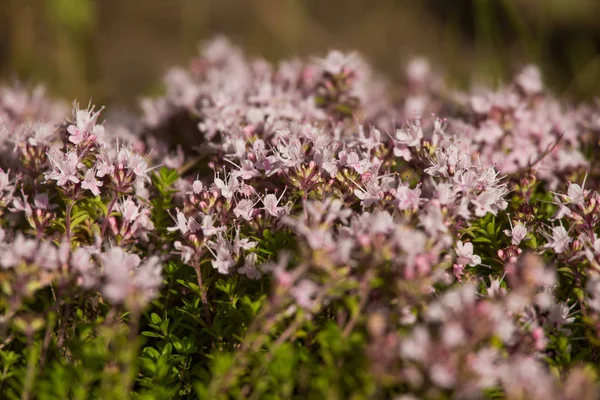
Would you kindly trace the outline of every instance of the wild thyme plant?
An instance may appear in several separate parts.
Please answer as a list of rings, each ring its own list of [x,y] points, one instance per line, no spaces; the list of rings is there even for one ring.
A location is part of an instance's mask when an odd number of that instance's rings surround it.
[[[40,89],[0,88],[0,392],[6,399],[339,398],[447,399],[452,398],[597,399],[600,349],[600,310],[599,171],[593,160],[599,156],[600,110],[592,105],[574,106],[552,96],[544,87],[539,69],[527,65],[509,85],[462,93],[451,90],[423,59],[409,62],[400,96],[356,54],[333,51],[324,58],[286,61],[276,65],[248,57],[222,37],[207,43],[188,69],[175,68],[166,75],[164,97],[141,100],[142,116],[133,121],[105,120],[103,108],[74,104],[71,116],[63,104],[47,99]]]

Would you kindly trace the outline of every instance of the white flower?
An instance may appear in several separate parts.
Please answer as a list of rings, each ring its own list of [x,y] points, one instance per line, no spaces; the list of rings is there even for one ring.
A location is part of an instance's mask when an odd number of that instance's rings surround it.
[[[303,279],[293,287],[290,290],[290,292],[294,298],[297,304],[302,307],[308,309],[313,307],[314,301],[314,296],[318,288],[315,283],[307,279]]]
[[[585,191],[583,187],[575,183],[569,183],[567,194],[570,203],[576,204],[582,207],[585,201],[585,197],[589,191]],[[584,183],[585,185],[585,180]]]
[[[188,220],[182,212],[178,210],[177,212],[177,216],[175,220],[177,226],[167,228],[170,232],[179,230],[182,235],[186,235],[189,231],[193,233],[199,231],[202,227],[195,219],[191,217]]]
[[[228,200],[230,200],[239,187],[239,182],[237,178],[233,176],[228,177],[230,178],[224,181],[219,178],[215,178],[214,181],[215,186],[220,190],[222,196]]]
[[[279,207],[278,204],[283,196],[283,192],[279,198],[279,199],[273,194],[267,194],[263,199],[264,208],[270,216],[279,217],[282,213],[286,212],[286,207]]]
[[[214,222],[215,222],[212,215],[208,214],[203,217],[201,226],[200,224],[199,226],[205,236],[212,236],[226,229],[224,228],[226,227],[214,227]]]
[[[179,251],[178,252],[174,252],[174,254],[180,254],[182,262],[186,264],[188,264],[194,254],[194,249],[188,246],[183,245],[180,241],[175,241],[174,244],[174,248]]]
[[[74,151],[65,154],[58,150],[54,151],[49,151],[47,154],[52,166],[52,171],[46,173],[45,175],[46,179],[56,180],[58,186],[65,186],[69,181],[73,183],[79,183],[79,178],[77,173],[77,169],[79,165],[79,160],[77,155]]]
[[[213,255],[215,259],[211,261],[213,268],[217,269],[219,273],[224,274],[229,274],[229,269],[235,265],[236,261],[232,256],[234,252],[231,244],[227,241],[219,234],[215,242],[208,242],[207,247]]]
[[[125,220],[131,223],[135,221],[141,214],[139,208],[134,201],[129,198],[125,200],[124,199],[123,203],[118,206],[118,210],[122,215]]]
[[[192,185],[193,191],[194,194],[198,194],[202,192],[203,188],[203,183],[199,180],[195,180]]]
[[[251,201],[247,199],[242,199],[244,200],[240,200],[234,210],[234,213],[236,217],[241,218],[248,221],[252,220],[252,214],[254,210],[253,205]]]
[[[481,258],[477,255],[473,255],[473,244],[469,242],[463,244],[463,241],[458,241],[457,244],[456,255],[457,253],[457,263],[461,265],[465,265],[476,266],[481,263]]]
[[[99,196],[100,192],[99,188],[104,184],[101,181],[97,180],[96,181],[95,172],[93,169],[88,169],[85,174],[84,179],[81,184],[82,189],[86,189],[91,191],[94,196]]]
[[[551,235],[546,232],[542,232],[542,234],[548,241],[548,243],[541,247],[548,249],[553,249],[553,251],[560,254],[564,252],[569,244],[571,243],[572,239],[569,235],[566,229],[561,225],[552,228]]]
[[[512,244],[516,246],[518,246],[521,242],[526,236],[528,232],[527,229],[524,224],[520,223],[518,223],[514,225],[511,230],[505,230],[504,232],[507,236],[512,238]]]
[[[600,277],[596,276],[592,276],[588,281],[586,285],[586,290],[587,294],[586,297],[586,301],[587,305],[597,312],[600,312]]]
[[[256,267],[257,255],[256,253],[251,253],[245,256],[245,265],[238,270],[239,273],[246,276],[251,279],[259,279],[262,275],[259,269]]]
[[[77,145],[84,141],[89,137],[90,133],[96,130],[103,130],[103,126],[96,126],[96,121],[99,115],[100,111],[93,113],[93,109],[89,110],[76,110],[76,124],[68,126],[67,131],[69,134],[69,141],[74,144]]]
[[[328,53],[326,58],[322,59],[316,59],[317,63],[327,72],[336,75],[346,70],[353,70],[357,67],[360,62],[360,59],[357,53],[354,52],[346,54],[336,50],[333,50]]]
[[[516,78],[516,82],[526,94],[536,94],[542,92],[544,87],[542,80],[541,72],[537,66],[531,65],[527,65]]]

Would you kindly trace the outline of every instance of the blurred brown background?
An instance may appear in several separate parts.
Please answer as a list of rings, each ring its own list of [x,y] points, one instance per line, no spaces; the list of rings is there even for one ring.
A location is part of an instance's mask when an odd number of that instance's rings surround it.
[[[549,82],[557,91],[579,99],[592,98],[600,92],[600,0],[173,0],[0,0],[0,79],[5,81],[17,78],[30,82],[46,82],[53,94],[70,99],[75,98],[85,102],[91,97],[95,103],[133,107],[140,95],[157,92],[161,76],[170,65],[183,64],[196,53],[198,42],[220,33],[226,34],[250,53],[273,60],[312,53],[323,54],[330,48],[356,49],[363,53],[377,68],[393,77],[400,77],[407,58],[413,55],[425,55],[457,85],[469,84],[475,77],[495,82],[508,77],[522,64],[530,61],[541,64]]]

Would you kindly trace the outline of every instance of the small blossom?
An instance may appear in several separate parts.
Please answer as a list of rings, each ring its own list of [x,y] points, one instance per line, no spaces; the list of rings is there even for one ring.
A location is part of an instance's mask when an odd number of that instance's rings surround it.
[[[228,274],[231,267],[235,266],[236,260],[232,257],[233,253],[233,249],[231,245],[222,235],[218,235],[215,242],[209,242],[208,247],[211,252],[215,258],[211,261],[212,267],[222,274]]]
[[[260,270],[256,267],[257,257],[256,253],[251,253],[246,255],[244,265],[237,271],[241,274],[246,276],[251,279],[260,279],[262,275]]]
[[[193,193],[196,194],[200,194],[202,191],[204,187],[203,183],[199,180],[195,180],[193,183],[192,188],[193,186]]]
[[[130,223],[135,222],[137,218],[141,215],[139,208],[131,198],[128,198],[118,205],[118,210],[122,215],[124,219]]]
[[[83,189],[90,190],[94,196],[100,196],[100,191],[99,187],[103,185],[101,181],[97,180],[95,176],[95,171],[92,169],[88,169],[85,174],[84,180],[82,181],[81,186]]]
[[[215,186],[219,189],[221,194],[225,199],[230,200],[233,196],[237,190],[239,186],[239,182],[237,178],[233,176],[229,176],[229,179],[223,180],[219,178],[215,178],[214,181]]]
[[[559,254],[564,252],[568,246],[572,241],[572,239],[569,235],[566,229],[561,225],[551,228],[551,233],[541,232],[548,241],[548,243],[542,247],[546,249],[551,249],[555,252]]]
[[[345,71],[349,71],[354,70],[360,61],[356,53],[351,53],[345,54],[339,51],[334,50],[329,52],[326,58],[322,59],[318,59],[317,62],[325,71],[335,75],[339,74]]]
[[[278,217],[279,216],[286,211],[286,207],[279,207],[278,204],[282,197],[283,192],[279,199],[273,194],[267,194],[263,199],[264,208],[268,214],[274,217]]]
[[[179,230],[182,235],[186,235],[189,231],[193,233],[199,231],[202,227],[195,219],[191,217],[188,220],[182,212],[178,210],[177,215],[175,220],[176,226],[167,228],[171,232]]]
[[[186,264],[189,264],[190,260],[191,260],[195,253],[194,249],[188,246],[183,245],[181,241],[175,241],[174,244],[174,248],[178,251],[173,253],[176,254],[180,254],[182,262]]]
[[[521,242],[526,236],[528,232],[527,229],[524,224],[520,223],[516,223],[511,229],[512,230],[505,230],[504,232],[507,236],[512,238],[512,245],[518,246]]]
[[[469,242],[463,244],[463,241],[458,241],[457,244],[456,255],[457,253],[457,263],[463,265],[477,266],[477,265],[481,264],[481,258],[478,256],[473,254],[473,244]]]
[[[249,199],[244,199],[239,201],[237,205],[234,209],[234,213],[236,217],[241,218],[247,221],[252,220],[252,215],[254,211],[254,205]]]
[[[584,188],[575,183],[569,183],[567,194],[567,198],[569,199],[569,202],[580,206],[583,206],[588,191],[585,191]]]
[[[537,94],[541,92],[544,88],[539,68],[533,65],[529,65],[523,69],[521,73],[517,76],[516,81],[518,85],[522,88],[525,93],[530,94]]]
[[[80,181],[77,171],[79,164],[79,160],[77,155],[74,151],[64,154],[58,150],[53,152],[48,152],[48,158],[50,159],[53,169],[45,174],[46,179],[57,180],[56,184],[61,187],[66,185],[68,182],[79,183]]]
[[[318,288],[315,283],[307,279],[303,279],[293,287],[290,290],[290,292],[299,306],[303,308],[308,309],[312,308],[314,304],[314,296]]]
[[[88,110],[79,110],[76,105],[76,124],[68,125],[67,131],[69,134],[69,141],[74,144],[77,145],[88,139],[91,136],[102,135],[104,128],[100,125],[95,125],[100,112],[94,112],[92,108]]]

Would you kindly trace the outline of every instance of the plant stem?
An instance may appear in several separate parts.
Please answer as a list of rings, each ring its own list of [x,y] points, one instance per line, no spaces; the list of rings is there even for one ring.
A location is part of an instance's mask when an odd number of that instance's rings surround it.
[[[26,377],[25,376],[24,387],[21,399],[24,400],[28,400],[31,398],[31,394],[35,377],[36,362],[38,357],[38,355],[33,344],[33,335],[31,332],[28,336],[28,355]]]
[[[62,348],[65,343],[67,339],[67,322],[68,316],[70,312],[70,303],[61,300],[62,304],[62,310],[61,315],[59,321],[59,330],[57,336],[57,347],[62,350],[64,356],[67,356],[67,348]],[[57,306],[57,310],[58,310],[60,306]]]
[[[47,352],[50,342],[52,332],[57,316],[52,312],[48,314],[46,323],[47,323],[46,331],[45,332],[42,346],[40,360],[39,362],[40,366],[40,370],[43,371],[46,361]],[[54,308],[58,311],[57,303]]]
[[[75,201],[73,200],[69,200],[67,204],[65,220],[66,235],[67,243],[71,244],[71,217],[72,209],[75,203]]]
[[[118,198],[119,192],[117,191],[114,196],[109,205],[107,210],[107,214],[102,226],[101,231],[101,236],[103,237],[108,224],[109,218],[115,205]]]
[[[123,383],[124,395],[128,398],[134,382],[136,368],[134,364],[136,360],[138,352],[138,346],[139,342],[138,337],[140,314],[139,310],[133,310],[130,315],[130,320],[128,342],[126,345],[126,357],[125,368],[123,374]]]
[[[198,285],[200,292],[202,302],[206,321],[209,327],[213,326],[212,325],[210,310],[208,303],[207,294],[203,284],[202,274],[199,260],[194,260],[193,265],[196,273]]]
[[[369,296],[370,290],[370,285],[372,278],[374,274],[371,272],[367,272],[363,278],[360,284],[360,289],[359,293],[360,299],[358,308],[355,313],[354,312],[344,329],[342,334],[344,338],[347,338],[355,327],[366,304]]]

